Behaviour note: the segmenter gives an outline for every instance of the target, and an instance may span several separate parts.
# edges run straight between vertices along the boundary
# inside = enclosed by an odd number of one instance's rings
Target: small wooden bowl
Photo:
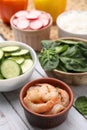
[[[40,51],[41,49],[41,40],[48,39],[50,39],[50,31],[53,21],[51,14],[50,16],[49,14],[50,20],[49,24],[45,27],[39,30],[22,30],[18,28],[15,26],[14,27],[13,21],[15,14],[11,17],[10,23],[14,34],[15,40],[23,42],[27,44],[32,47],[35,51]]]
[[[63,122],[64,122],[67,117],[68,112],[72,106],[73,104],[73,99],[74,99],[72,90],[71,90],[70,86],[69,86],[65,83],[64,82],[54,78],[41,78],[37,79],[27,83],[21,90],[20,95],[20,101],[23,108],[26,116],[28,120],[31,125],[39,128],[52,128],[57,126]],[[23,100],[29,87],[36,85],[34,84],[39,84],[37,83],[47,83],[52,85],[56,87],[58,87],[62,89],[66,90],[69,95],[70,101],[67,107],[62,111],[56,114],[52,114],[54,115],[50,114],[50,115],[39,114],[32,111],[25,105],[24,100]]]
[[[49,77],[54,77],[59,79],[69,84],[78,85],[86,85],[87,83],[87,72],[79,73],[72,73],[64,72],[56,69],[52,71],[46,71],[46,72]],[[82,41],[87,44],[87,40],[79,38],[71,37],[63,37],[59,39],[63,39],[64,41],[64,39],[69,40],[78,41]]]

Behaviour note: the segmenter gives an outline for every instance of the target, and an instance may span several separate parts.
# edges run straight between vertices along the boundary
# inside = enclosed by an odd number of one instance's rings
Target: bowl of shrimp
[[[20,94],[20,102],[22,107],[23,107],[25,115],[30,124],[35,127],[40,128],[52,128],[57,126],[65,121],[67,117],[69,111],[73,104],[73,102],[74,98],[73,93],[71,89],[67,84],[60,80],[53,78],[39,78],[34,80],[30,82],[29,82],[21,89]]]

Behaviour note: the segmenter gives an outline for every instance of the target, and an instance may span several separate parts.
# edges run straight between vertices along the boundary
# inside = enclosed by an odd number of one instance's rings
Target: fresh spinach
[[[60,56],[56,55],[55,50],[51,49],[46,50],[42,51],[39,55],[39,59],[42,66],[44,70],[51,70],[55,69],[58,65],[59,61],[59,57]]]
[[[78,110],[84,115],[87,115],[87,97],[85,96],[82,96],[78,97],[75,101],[75,105]]]
[[[87,70],[87,45],[83,42],[79,41],[67,40],[58,40],[54,41],[50,40],[44,40],[40,43],[42,43],[42,50],[39,55],[39,60],[44,70],[49,70],[47,71],[51,70],[56,69],[67,72],[74,72],[72,73],[81,72],[86,72]]]
[[[55,47],[56,53],[61,53],[67,50],[68,49],[68,45],[60,45]]]

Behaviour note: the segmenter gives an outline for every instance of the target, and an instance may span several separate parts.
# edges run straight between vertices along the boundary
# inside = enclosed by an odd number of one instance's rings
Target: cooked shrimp
[[[37,86],[38,87],[34,86],[36,87],[33,86],[32,88],[31,86],[27,92],[27,94],[25,98],[29,98],[27,99],[30,100],[32,102],[38,103],[42,102],[42,96],[39,90],[39,87]]]
[[[63,110],[64,110],[65,107],[61,104],[55,104],[51,110],[44,114],[55,114],[61,112]]]
[[[54,86],[47,83],[42,83],[44,84],[36,84],[39,86],[44,88],[45,86],[47,88],[48,92],[55,91],[56,91],[56,88]]]
[[[53,107],[56,102],[56,98],[48,101],[49,102],[36,104],[32,102],[26,98],[24,98],[24,101],[28,108],[35,112],[39,113],[43,113],[48,111]]]
[[[50,100],[50,99],[58,97],[58,93],[56,88],[53,86],[49,84],[46,83],[42,84],[37,84],[42,87],[40,87],[40,93],[44,96],[42,97],[44,101],[44,102]]]
[[[24,97],[24,101],[27,107],[33,111],[39,113],[47,113],[52,114],[57,113],[61,111],[68,105],[69,101],[69,96],[67,92],[66,91],[59,88],[57,88],[51,85],[46,83],[41,83],[43,84],[37,84],[34,86],[30,87],[28,91],[27,92],[26,96]]]
[[[68,93],[64,90],[59,88],[58,91],[58,93],[61,97],[61,103],[65,108],[69,103],[69,97]]]

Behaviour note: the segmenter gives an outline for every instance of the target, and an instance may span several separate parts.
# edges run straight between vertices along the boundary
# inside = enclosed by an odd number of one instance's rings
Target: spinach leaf
[[[86,72],[87,70],[87,46],[84,42],[71,40],[58,40],[54,41],[50,40],[43,40],[41,41],[42,45],[42,50],[40,54],[39,55],[39,60],[44,70],[49,70],[47,71],[51,70],[56,69],[68,72],[74,72],[72,73],[81,72]]]
[[[44,69],[45,70],[52,70],[56,68],[57,68],[57,67],[59,63],[59,57],[55,52],[55,50],[51,49],[46,50],[42,51],[39,55],[39,60],[41,64],[41,65]]]
[[[60,45],[59,41],[57,44],[55,41],[49,40],[42,40],[41,43],[43,50],[46,49],[48,49],[53,48],[51,49],[56,48],[54,47]]]
[[[84,48],[80,46],[79,49],[80,47],[80,51],[83,56],[87,57],[87,48]]]
[[[56,69],[57,69],[61,71],[67,72],[67,68],[66,68],[64,63],[63,65],[63,61],[62,63],[60,59],[59,58],[59,63]]]
[[[71,57],[72,59],[72,57],[75,58],[79,58],[83,57],[78,47],[79,46],[74,45],[76,46],[68,47],[68,49],[66,51],[61,54],[61,56]]]
[[[65,44],[74,45],[78,44],[78,41],[71,40],[67,40],[59,39],[58,42],[65,43]]]
[[[84,60],[85,59],[72,58],[66,57],[62,57],[60,58],[61,62],[64,62],[62,63],[66,66],[65,67],[68,71],[75,72],[83,72],[87,71],[87,65],[85,65]]]
[[[80,40],[79,45],[81,47],[87,49],[87,43],[81,42]]]
[[[56,53],[61,53],[67,50],[69,46],[67,45],[60,45],[56,47],[55,46]]]
[[[82,96],[78,97],[75,101],[75,105],[78,110],[84,115],[87,115],[87,97],[85,96]]]

